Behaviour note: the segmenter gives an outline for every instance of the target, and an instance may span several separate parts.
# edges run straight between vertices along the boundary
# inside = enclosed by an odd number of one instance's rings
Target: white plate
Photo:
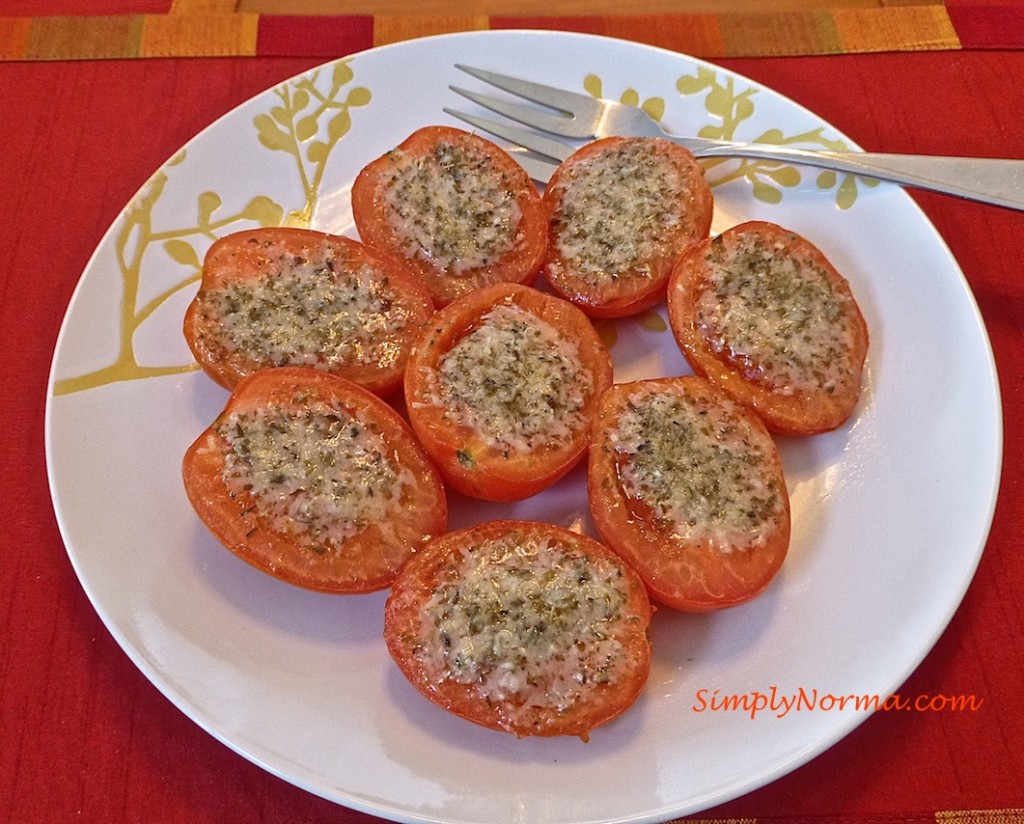
[[[148,679],[194,721],[253,762],[313,793],[382,817],[408,821],[565,822],[658,821],[723,802],[785,774],[842,738],[870,713],[838,696],[886,696],[897,689],[930,649],[960,602],[983,548],[996,496],[1002,446],[998,385],[986,333],[965,281],[940,237],[907,195],[896,187],[747,165],[734,160],[708,169],[717,200],[715,231],[750,217],[776,221],[813,239],[851,281],[872,333],[866,390],[853,422],[833,434],[781,443],[796,520],[791,555],[771,590],[750,605],[703,617],[659,612],[653,629],[654,667],[647,691],[627,714],[591,735],[591,740],[518,740],[447,715],[414,692],[391,663],[381,639],[383,595],[335,597],[300,591],[253,570],[220,547],[194,517],[182,489],[178,466],[185,448],[221,409],[227,394],[193,366],[179,329],[198,263],[213,236],[282,217],[353,235],[348,190],[356,171],[418,127],[447,120],[440,107],[462,103],[446,87],[468,80],[451,66],[455,61],[517,72],[565,86],[664,106],[664,123],[677,130],[718,127],[740,138],[792,139],[811,148],[846,139],[813,114],[739,76],[673,53],[609,39],[543,32],[482,32],[419,40],[361,53],[269,89],[214,123],[157,172],[109,229],[84,273],[65,320],[52,370],[46,432],[52,496],[68,552],[83,586],[112,634]],[[617,324],[616,379],[687,371],[659,312]],[[567,523],[585,514],[585,488],[580,471],[534,500],[502,508],[453,500],[453,527],[501,514]],[[776,700],[801,693],[820,702],[783,712],[713,709],[711,701],[775,690]],[[298,154],[288,148],[292,128],[301,135]]]

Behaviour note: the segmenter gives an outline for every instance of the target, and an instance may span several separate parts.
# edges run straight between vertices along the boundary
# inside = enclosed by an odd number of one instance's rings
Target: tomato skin
[[[605,393],[595,420],[588,467],[588,495],[591,514],[605,543],[624,558],[643,578],[652,600],[671,608],[688,612],[706,612],[745,603],[760,594],[773,581],[787,555],[790,536],[790,508],[781,461],[772,438],[758,416],[700,377],[684,376],[617,384]],[[689,395],[710,404],[734,406],[753,441],[765,448],[767,473],[774,478],[781,509],[766,529],[761,541],[753,543],[740,537],[724,550],[708,539],[684,540],[672,534],[671,527],[658,517],[649,503],[631,496],[624,490],[621,458],[616,454],[620,418],[635,393],[648,391]]]
[[[497,284],[479,289],[438,312],[414,344],[407,365],[404,385],[406,406],[411,425],[450,488],[467,496],[490,501],[516,501],[532,496],[564,477],[584,456],[589,439],[589,423],[602,392],[612,383],[613,371],[609,353],[586,316],[566,301],[519,284]],[[480,323],[483,316],[496,306],[519,306],[559,330],[562,339],[576,343],[581,363],[590,372],[592,384],[580,414],[584,422],[566,442],[552,442],[527,452],[505,451],[480,439],[473,428],[455,420],[449,409],[432,401],[437,392],[439,364],[444,356]]]
[[[204,261],[200,290],[186,311],[183,328],[186,340],[194,356],[205,372],[221,385],[230,390],[246,377],[261,369],[291,364],[269,362],[255,353],[241,349],[226,351],[218,337],[218,319],[208,315],[204,307],[206,296],[226,287],[258,281],[283,274],[283,266],[278,257],[282,253],[305,260],[329,253],[339,268],[335,275],[341,276],[357,271],[386,287],[395,310],[407,314],[402,328],[379,333],[374,340],[379,346],[379,355],[371,362],[345,361],[329,362],[332,352],[320,352],[318,367],[346,378],[380,395],[387,395],[399,388],[409,347],[413,338],[433,312],[432,300],[418,278],[398,259],[349,238],[303,229],[278,227],[240,231],[217,240],[209,249]]]
[[[343,378],[309,368],[284,367],[259,371],[240,382],[217,420],[201,434],[184,455],[182,470],[185,491],[198,516],[225,547],[253,566],[284,581],[308,589],[333,593],[361,593],[387,588],[410,555],[431,537],[443,533],[447,525],[447,502],[443,485],[433,466],[398,413],[372,393]],[[299,410],[307,400],[337,401],[345,411],[377,425],[391,461],[407,469],[413,481],[391,513],[385,526],[375,522],[327,552],[314,552],[277,528],[257,511],[253,495],[233,492],[223,480],[227,442],[215,429],[232,412],[271,408]]]
[[[759,221],[750,221],[728,229],[717,238],[707,240],[690,248],[677,264],[670,280],[667,299],[670,324],[677,343],[695,372],[707,378],[738,400],[754,408],[771,431],[781,435],[806,436],[836,429],[848,419],[857,405],[861,392],[862,373],[867,354],[869,335],[864,318],[846,280],[818,248],[804,238],[775,224]],[[708,260],[712,252],[721,250],[729,254],[750,238],[755,238],[775,248],[780,259],[788,259],[802,266],[813,267],[826,275],[845,306],[843,323],[850,341],[844,354],[848,356],[849,368],[845,370],[834,357],[827,368],[831,377],[838,378],[838,389],[775,387],[743,362],[743,352],[733,353],[733,346],[715,347],[702,328],[697,309],[701,295],[716,288],[708,282],[717,265]],[[780,352],[775,356],[781,359],[787,356]]]
[[[684,249],[707,236],[711,226],[713,207],[713,195],[696,160],[688,150],[665,139],[610,137],[590,142],[576,151],[556,169],[543,195],[548,224],[547,254],[542,272],[553,291],[576,305],[589,316],[597,318],[616,318],[636,314],[653,306],[664,298],[667,282],[675,262]],[[615,279],[597,284],[590,282],[580,267],[560,252],[558,239],[566,208],[567,196],[580,169],[629,147],[640,145],[649,147],[651,155],[672,168],[685,183],[685,217],[671,230],[666,230],[658,239],[659,247],[655,253],[641,260],[638,266],[618,273]],[[623,203],[620,211],[629,212],[629,206]]]
[[[620,715],[636,701],[646,684],[651,669],[651,650],[648,635],[652,608],[642,581],[620,558],[596,540],[554,525],[526,521],[498,520],[451,532],[430,542],[403,568],[391,591],[385,609],[384,637],[393,660],[417,691],[442,708],[476,724],[520,737],[574,735],[586,740],[590,731]],[[430,648],[423,636],[430,618],[423,612],[438,586],[451,579],[461,556],[475,547],[510,534],[546,542],[559,549],[569,548],[576,557],[582,555],[595,570],[599,564],[619,571],[618,585],[624,594],[624,607],[608,631],[621,643],[622,664],[616,663],[615,677],[604,683],[583,678],[582,696],[561,709],[515,699],[515,694],[499,701],[478,692],[476,684],[455,678],[432,656],[441,651]]]
[[[531,179],[509,154],[496,145],[474,134],[446,126],[428,126],[415,131],[396,148],[371,162],[357,175],[352,188],[352,205],[354,220],[360,236],[364,241],[399,256],[419,275],[433,297],[436,306],[441,307],[481,286],[502,282],[533,284],[543,260],[546,242],[544,213],[540,197]],[[499,258],[456,274],[435,265],[421,249],[409,250],[396,232],[395,223],[404,220],[394,215],[387,201],[390,175],[398,163],[431,157],[445,145],[451,145],[485,159],[490,166],[499,170],[503,178],[503,187],[514,199],[520,213],[515,244]],[[474,204],[467,200],[466,204],[455,204],[453,212],[465,211]]]

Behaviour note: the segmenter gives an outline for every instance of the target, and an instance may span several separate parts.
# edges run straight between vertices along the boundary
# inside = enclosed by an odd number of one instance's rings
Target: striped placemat
[[[827,8],[787,12],[738,12],[569,17],[354,15],[298,15],[264,14],[218,10],[218,3],[173,3],[166,11],[124,14],[0,16],[0,60],[84,60],[138,58],[290,56],[333,57],[375,46],[426,35],[469,30],[537,28],[593,33],[619,37],[709,58],[1024,47],[1024,4],[925,2],[915,5]]]

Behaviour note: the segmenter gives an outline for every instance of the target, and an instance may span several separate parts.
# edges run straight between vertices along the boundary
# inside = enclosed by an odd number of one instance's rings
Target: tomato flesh
[[[402,418],[372,393],[345,379],[309,368],[284,367],[257,372],[237,385],[223,412],[186,452],[182,468],[185,490],[196,513],[222,544],[246,562],[282,580],[305,588],[334,593],[367,592],[388,587],[406,560],[428,540],[446,530],[448,505],[440,478]]]
[[[393,150],[369,163],[357,176],[352,187],[352,211],[360,237],[364,241],[399,256],[418,273],[439,308],[481,286],[500,282],[533,283],[542,262],[546,243],[544,215],[540,196],[526,172],[504,150],[479,136],[451,127],[431,126],[417,130]]]
[[[638,698],[649,676],[651,655],[647,634],[652,610],[642,582],[622,560],[596,540],[559,527],[527,521],[492,521],[445,535],[429,543],[403,569],[393,587],[385,608],[385,638],[391,656],[412,685],[435,704],[475,723],[519,736],[588,735],[591,730],[624,712]]]
[[[693,369],[742,402],[752,406],[774,433],[799,436],[834,430],[850,417],[859,399],[868,344],[868,329],[848,283],[819,249],[802,237],[775,224],[753,221],[734,227],[688,250],[676,265],[668,289],[669,321],[677,342]]]
[[[583,458],[589,441],[590,423],[600,395],[612,382],[612,360],[589,320],[567,301],[518,284],[498,284],[475,291],[438,312],[413,346],[406,369],[405,388],[406,407],[412,427],[451,488],[465,495],[492,501],[520,500],[535,494],[564,476]]]
[[[618,384],[605,393],[595,421],[588,470],[588,493],[591,513],[604,541],[640,573],[654,601],[682,611],[707,611],[744,603],[762,592],[778,573],[788,550],[790,530],[789,500],[777,447],[758,416],[700,377],[687,376]]]
[[[234,233],[216,241],[205,256],[200,289],[185,314],[184,336],[198,362],[213,379],[230,390],[245,377],[261,369],[283,366],[311,366],[345,377],[380,395],[388,394],[400,386],[410,343],[433,312],[432,300],[418,278],[400,260],[349,238],[296,228],[263,228]]]
[[[559,165],[542,196],[548,219],[548,243],[543,272],[552,289],[593,317],[612,318],[635,314],[651,307],[664,298],[667,281],[676,260],[689,245],[706,237],[710,229],[714,199],[699,164],[687,149],[664,139],[610,137],[587,144]]]

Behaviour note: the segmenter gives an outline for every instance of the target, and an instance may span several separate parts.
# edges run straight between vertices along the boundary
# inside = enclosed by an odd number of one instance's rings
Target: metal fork
[[[481,106],[532,128],[575,140],[589,140],[611,136],[665,137],[687,148],[697,157],[747,157],[824,168],[1024,211],[1024,160],[879,153],[814,151],[766,144],[721,141],[670,134],[640,108],[456,63],[457,68],[486,83],[547,108],[543,110],[450,85],[450,89]],[[542,161],[523,152],[516,155],[534,178],[545,182],[553,170],[550,161],[561,162],[574,150],[575,146],[470,114],[445,108],[446,112],[542,157]]]

